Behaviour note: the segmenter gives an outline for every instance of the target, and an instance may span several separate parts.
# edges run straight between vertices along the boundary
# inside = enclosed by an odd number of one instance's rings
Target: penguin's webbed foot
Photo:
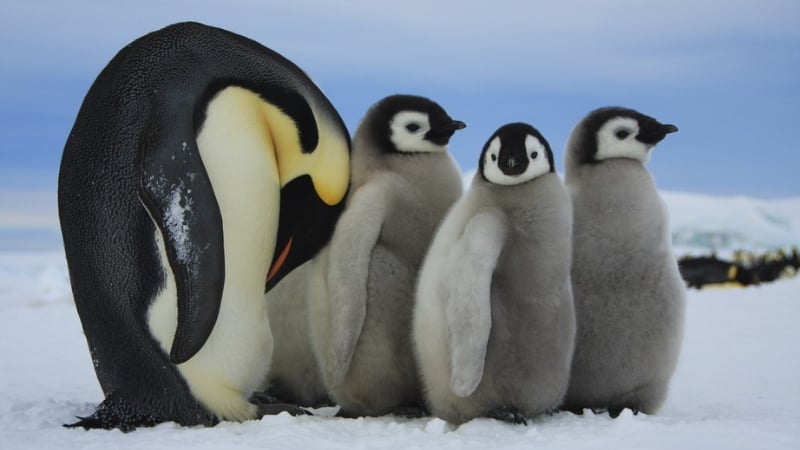
[[[258,417],[262,417],[266,415],[275,415],[286,412],[293,416],[309,415],[313,415],[312,412],[304,408],[294,404],[284,403],[272,403],[268,404],[256,404]]]
[[[487,417],[510,423],[517,425],[523,425],[527,426],[527,419],[524,414],[515,407],[511,406],[503,406],[490,410]]]
[[[81,427],[86,430],[95,429],[118,429],[126,433],[133,431],[137,428],[142,427],[151,427],[165,421],[154,416],[137,412],[121,399],[117,398],[109,397],[98,406],[92,415],[85,417],[78,417],[79,421],[69,424],[62,425],[67,428],[76,428]]]
[[[266,392],[257,392],[252,395],[249,401],[257,406],[257,414],[259,418],[266,415],[276,415],[283,412],[288,412],[291,416],[306,415],[313,415],[310,411],[298,405],[291,403],[285,403],[273,397]]]

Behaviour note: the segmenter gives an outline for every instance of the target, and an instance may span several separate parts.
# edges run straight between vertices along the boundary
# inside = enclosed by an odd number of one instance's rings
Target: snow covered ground
[[[86,415],[102,399],[71,297],[63,254],[59,251],[0,251],[0,447],[4,449],[163,448],[173,449],[322,448],[432,448],[441,449],[484,448],[549,448],[572,449],[592,448],[671,449],[677,448],[730,449],[800,449],[800,326],[800,278],[744,289],[689,291],[686,332],[682,354],[667,403],[657,416],[633,415],[625,411],[616,421],[605,415],[563,413],[534,420],[526,428],[480,418],[455,429],[435,418],[401,419],[392,417],[349,419],[331,417],[335,410],[328,407],[312,417],[273,416],[245,423],[225,423],[213,428],[182,428],[170,423],[126,434],[116,431],[87,431],[60,427],[78,415]]]
[[[30,198],[4,195],[0,202],[0,449],[32,448],[167,448],[171,449],[278,448],[425,448],[448,449],[477,448],[609,448],[800,449],[800,304],[800,277],[745,289],[690,290],[684,346],[668,400],[661,412],[653,416],[623,414],[616,420],[590,413],[580,416],[564,413],[536,419],[527,427],[514,426],[487,419],[475,420],[456,429],[437,419],[365,418],[352,420],[332,417],[336,409],[322,409],[314,417],[273,416],[245,423],[225,423],[213,428],[181,428],[169,423],[127,434],[116,431],[87,431],[61,428],[77,415],[87,415],[102,398],[71,296],[65,261],[60,247],[52,197],[39,193]],[[765,201],[741,198],[725,199],[670,193],[665,195],[673,218],[673,231],[681,229],[694,249],[720,240],[708,236],[739,236],[730,245],[776,247],[800,244],[800,199]]]

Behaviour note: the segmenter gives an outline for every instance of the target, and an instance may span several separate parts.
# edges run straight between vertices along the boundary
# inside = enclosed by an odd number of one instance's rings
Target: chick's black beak
[[[435,126],[426,134],[426,139],[440,145],[446,145],[454,133],[458,130],[465,128],[466,124],[464,122],[457,120],[451,120]]]
[[[452,122],[451,120],[450,126],[453,130],[454,131],[466,128],[466,124],[462,121],[457,120],[453,120]]]
[[[677,132],[678,128],[674,125],[670,124],[658,124],[658,125],[646,128],[641,130],[636,139],[646,144],[654,145],[663,140],[666,135],[670,133]]]
[[[501,150],[499,156],[499,162],[498,166],[505,175],[512,176],[520,175],[526,171],[529,164],[525,148],[520,146]]]

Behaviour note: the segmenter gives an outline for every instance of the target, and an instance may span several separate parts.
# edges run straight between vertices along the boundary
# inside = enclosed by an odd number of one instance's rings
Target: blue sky
[[[3,50],[0,77],[0,189],[55,190],[60,154],[82,99],[97,74],[121,47],[142,35],[176,21],[193,20],[219,26],[257,40],[299,64],[321,86],[353,131],[367,108],[385,95],[400,93],[425,95],[440,103],[454,117],[469,124],[451,140],[451,151],[464,171],[474,168],[482,145],[497,127],[511,121],[524,121],[536,126],[551,143],[561,172],[564,144],[573,125],[596,106],[619,105],[632,107],[681,129],[657,147],[648,166],[662,189],[721,195],[743,195],[766,198],[800,196],[800,146],[796,140],[800,130],[800,4],[795,0],[557,1],[455,1],[407,0],[402,2],[305,0],[281,2],[252,0],[200,1],[58,1],[7,2],[0,20],[0,42]]]

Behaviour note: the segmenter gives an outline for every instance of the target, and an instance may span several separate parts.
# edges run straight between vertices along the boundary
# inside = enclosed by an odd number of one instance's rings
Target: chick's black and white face
[[[595,157],[596,160],[605,160],[615,158],[628,158],[638,160],[644,163],[650,159],[650,151],[653,145],[641,141],[635,138],[640,134],[640,128],[639,121],[630,117],[616,117],[609,120],[601,126],[597,132],[597,151]]]
[[[535,133],[517,128],[507,128],[508,126],[500,129],[485,147],[481,163],[483,177],[490,183],[502,185],[513,185],[526,182],[553,171],[552,155],[546,141]]]
[[[418,96],[398,94],[383,98],[370,109],[356,132],[356,138],[362,135],[367,137],[377,150],[385,154],[418,154],[447,152],[449,141],[455,132],[466,127],[466,123],[451,118],[447,112],[437,103],[427,98]]]
[[[574,165],[595,164],[608,160],[621,158],[634,160],[644,163],[650,159],[652,150],[665,136],[678,130],[677,126],[670,124],[664,124],[651,117],[628,108],[618,107],[604,107],[591,112],[578,125],[570,137],[570,145],[568,152]]]
[[[404,110],[397,113],[390,119],[389,128],[390,140],[398,151],[410,153],[417,152],[447,152],[447,141],[443,144],[432,141],[427,138],[428,134],[432,130],[430,118],[428,113],[418,111]]]

